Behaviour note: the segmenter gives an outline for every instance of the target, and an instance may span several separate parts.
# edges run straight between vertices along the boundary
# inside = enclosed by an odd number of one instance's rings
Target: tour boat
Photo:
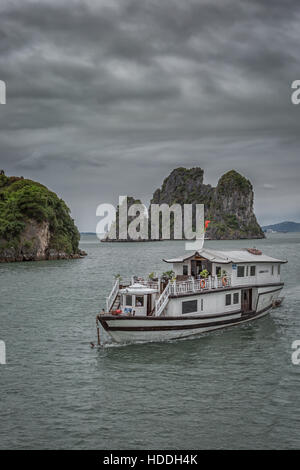
[[[187,337],[248,322],[266,315],[271,308],[280,305],[282,299],[279,295],[284,284],[281,280],[281,265],[287,261],[271,257],[254,248],[231,251],[222,251],[203,248],[197,252],[185,253],[182,257],[162,260],[172,265],[171,278],[144,279],[135,277],[129,282],[122,282],[117,278],[106,302],[106,310],[96,317],[98,337],[98,344],[100,344],[100,329],[101,325],[116,343],[155,341],[161,341]]]

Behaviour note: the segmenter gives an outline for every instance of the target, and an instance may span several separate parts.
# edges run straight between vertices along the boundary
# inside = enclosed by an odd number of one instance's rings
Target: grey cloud
[[[203,166],[207,183],[215,184],[222,173],[234,167],[251,179],[255,188],[257,214],[262,222],[277,218],[278,207],[284,206],[290,216],[299,217],[298,176],[300,168],[299,151],[299,107],[291,105],[291,81],[299,78],[300,8],[297,1],[237,0],[119,0],[53,1],[3,0],[0,7],[0,78],[7,82],[7,105],[0,107],[0,165],[8,172],[39,179],[64,196],[74,211],[81,230],[92,230],[95,225],[95,207],[97,203],[116,200],[118,194],[132,193],[147,200],[174,166]]]

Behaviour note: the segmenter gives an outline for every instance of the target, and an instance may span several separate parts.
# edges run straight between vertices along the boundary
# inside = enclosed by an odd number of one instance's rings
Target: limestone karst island
[[[37,182],[22,177],[6,176],[3,170],[0,170],[0,262],[47,260],[78,258],[86,254],[79,249],[80,234],[70,214],[70,210],[62,199],[43,185]],[[254,192],[251,182],[234,170],[229,171],[220,178],[216,187],[203,183],[204,171],[200,168],[178,168],[173,170],[163,182],[162,186],[154,192],[151,203],[160,204],[205,204],[205,218],[211,220],[207,232],[207,237],[213,239],[247,239],[264,238],[264,234],[256,219],[253,209]],[[129,198],[129,206],[134,203],[137,199]],[[107,237],[104,241],[114,241]]]
[[[205,220],[211,220],[206,234],[207,238],[220,240],[241,239],[259,239],[265,237],[264,233],[257,221],[253,208],[254,194],[251,182],[243,176],[234,170],[229,171],[220,178],[216,187],[203,183],[204,170],[198,167],[189,169],[181,167],[173,170],[168,177],[165,178],[161,187],[155,191],[149,204],[166,204],[170,206],[174,204],[204,204],[205,212]],[[126,240],[120,238],[118,232],[118,209],[117,211],[116,238],[113,238],[109,232],[102,241],[132,241],[128,235]],[[129,196],[127,203],[129,208],[132,204],[142,202],[138,199]],[[172,237],[173,221],[171,218],[171,239]],[[128,216],[128,225],[133,218]],[[151,211],[149,211],[149,216],[151,219]]]
[[[70,214],[70,210],[63,200],[40,183],[19,177],[5,175],[4,171],[0,169],[0,262],[48,260],[78,258],[86,254],[79,249],[80,234]]]

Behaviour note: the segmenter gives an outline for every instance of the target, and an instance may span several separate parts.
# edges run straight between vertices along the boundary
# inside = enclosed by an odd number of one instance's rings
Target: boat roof
[[[151,288],[139,283],[135,283],[123,289],[120,289],[120,293],[127,294],[149,294],[156,293],[157,291],[157,289],[155,289]]]
[[[215,250],[203,248],[202,250],[193,252],[187,252],[182,256],[177,258],[165,259],[162,260],[168,263],[181,263],[195,256],[199,256],[204,258],[212,262],[221,264],[238,263],[254,263],[263,262],[286,263],[287,261],[271,257],[262,253],[260,254],[256,254],[249,252],[247,248],[239,250],[229,250],[227,251]]]

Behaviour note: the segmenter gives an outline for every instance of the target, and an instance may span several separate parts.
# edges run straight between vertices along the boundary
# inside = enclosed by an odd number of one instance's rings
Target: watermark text
[[[292,364],[295,365],[300,365],[300,340],[297,340],[293,341],[291,348],[296,351],[294,351],[291,356]]]
[[[6,83],[4,81],[0,80],[0,104],[6,104]]]
[[[296,80],[292,82],[291,87],[291,88],[295,90],[292,94],[291,96],[291,100],[294,105],[298,105],[300,102],[300,80]]]
[[[6,363],[6,346],[4,341],[0,340],[0,365],[5,365]]]
[[[210,221],[204,222],[204,204],[185,204],[181,205],[175,203],[170,206],[167,204],[150,204],[149,210],[144,204],[137,202],[128,204],[128,196],[119,196],[119,204],[117,208],[110,204],[100,204],[97,208],[95,215],[102,218],[98,223],[96,229],[97,236],[101,239],[106,232],[105,238],[112,241],[117,240],[144,241],[149,240],[170,240],[171,238],[175,240],[187,239],[185,249],[188,250],[201,250],[203,246],[205,233]]]

